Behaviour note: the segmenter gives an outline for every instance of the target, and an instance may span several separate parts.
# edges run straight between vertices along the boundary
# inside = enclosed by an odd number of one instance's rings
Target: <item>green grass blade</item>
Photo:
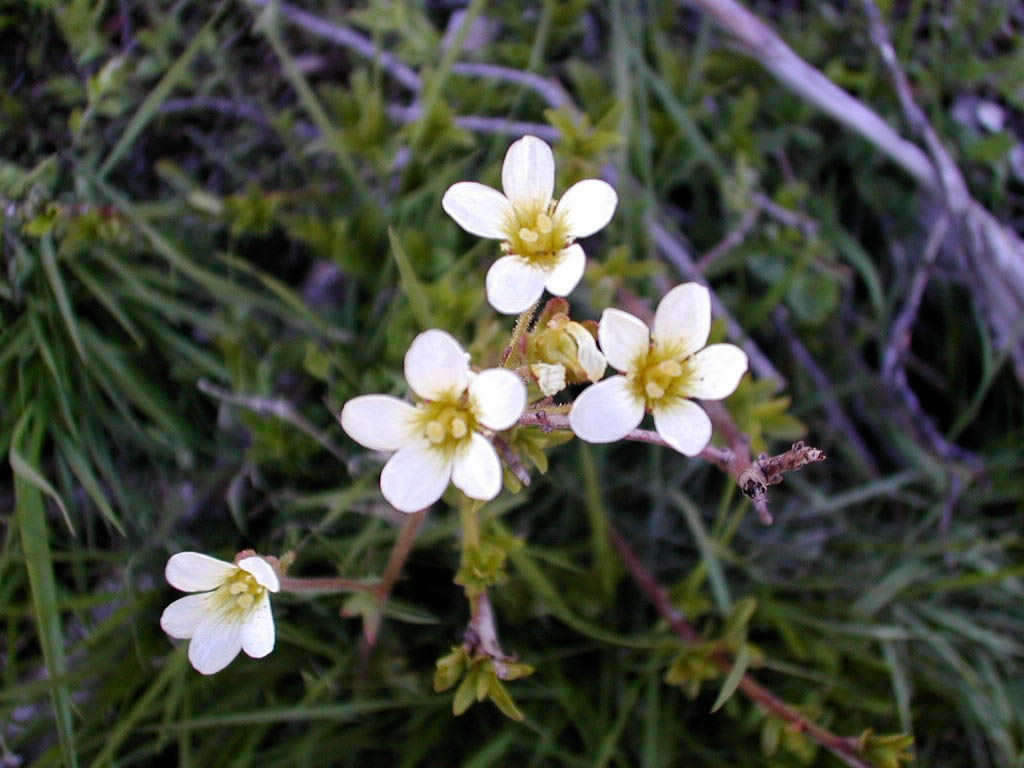
[[[14,431],[10,453],[11,466],[15,473],[14,483],[15,497],[14,520],[20,535],[31,592],[34,616],[38,629],[39,639],[51,684],[50,689],[57,733],[64,762],[69,768],[77,768],[78,764],[72,715],[72,698],[66,680],[67,666],[60,617],[58,610],[59,600],[56,588],[42,493],[40,483],[30,481],[19,468],[20,464],[30,465],[26,459],[20,459],[22,450],[30,461],[38,461],[44,432],[38,422],[33,423],[34,411],[28,410],[21,417]]]
[[[388,233],[391,250],[397,264],[403,289],[410,303],[411,308],[420,326],[424,330],[435,327],[435,321],[423,285],[419,280],[406,253],[393,229],[389,226]]]
[[[84,361],[88,361],[84,346],[81,339],[79,329],[67,291],[65,284],[56,263],[56,258],[52,242],[48,236],[41,239],[41,261],[61,316],[67,328],[73,344],[80,358]]]
[[[136,139],[157,113],[160,106],[168,97],[174,88],[185,78],[188,68],[199,53],[209,43],[209,34],[220,18],[227,4],[221,3],[203,27],[193,37],[190,43],[174,63],[170,66],[157,84],[139,106],[115,145],[98,171],[99,178],[105,177],[122,158]]]

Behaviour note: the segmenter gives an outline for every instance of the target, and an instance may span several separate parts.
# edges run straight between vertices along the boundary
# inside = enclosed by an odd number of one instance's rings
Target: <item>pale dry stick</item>
[[[560,135],[557,129],[550,125],[483,116],[468,115],[453,117],[454,125],[470,131],[481,133],[514,136],[533,135],[550,142],[556,141]],[[412,123],[422,118],[422,108],[418,105],[402,105],[394,104],[387,107],[389,117],[399,123]]]
[[[332,23],[290,4],[277,2],[273,0],[245,0],[249,5],[260,8],[275,6],[277,12],[289,22],[314,35],[356,52],[362,57],[376,62],[396,80],[409,90],[418,92],[422,84],[418,73],[402,61],[399,57],[380,48],[371,40],[345,26]]]
[[[695,261],[694,265],[697,271],[704,274],[710,265],[743,243],[751,232],[761,215],[761,207],[758,203],[749,207],[743,214],[736,227],[730,230],[725,237],[709,250],[703,254]]]
[[[712,307],[715,314],[724,320],[728,337],[745,351],[748,357],[751,367],[761,378],[774,380],[779,389],[786,387],[786,379],[774,366],[710,288],[708,282],[696,265],[685,245],[664,226],[653,219],[648,220],[648,228],[654,238],[655,244],[662,254],[683,278],[699,283],[709,288]]]
[[[924,138],[937,162],[915,144],[904,139],[875,112],[831,81],[825,75],[798,56],[777,33],[736,0],[679,0],[703,11],[733,37],[743,51],[758,61],[786,86],[865,138],[913,177],[927,191],[944,195],[955,217],[953,232],[961,238],[965,259],[960,270],[962,279],[976,290],[999,345],[1011,351],[1017,380],[1024,384],[1024,341],[1017,326],[1017,319],[1024,315],[1024,241],[1011,229],[1000,222],[970,195],[960,173],[932,130]],[[903,99],[910,93],[904,77]],[[883,40],[888,37],[882,24]],[[893,53],[888,61],[896,63]],[[879,37],[876,24],[873,34]]]
[[[851,768],[877,768],[861,757],[858,738],[840,736],[819,725],[795,708],[787,704],[759,683],[751,674],[746,673],[740,681],[739,690],[762,709],[787,723],[788,727],[795,731],[804,733]],[[669,625],[675,634],[686,643],[704,643],[704,638],[688,623],[683,615],[673,604],[666,589],[643,563],[618,531],[608,522],[608,533],[633,580],[645,594],[657,612]],[[733,663],[723,649],[712,654],[712,658],[726,676],[733,669]]]
[[[197,385],[199,390],[224,402],[242,407],[260,415],[274,417],[286,422],[305,434],[342,462],[347,462],[348,458],[345,454],[330,438],[327,434],[320,430],[302,416],[291,403],[283,399],[258,396],[248,396],[235,393],[217,386],[205,379],[200,379]]]

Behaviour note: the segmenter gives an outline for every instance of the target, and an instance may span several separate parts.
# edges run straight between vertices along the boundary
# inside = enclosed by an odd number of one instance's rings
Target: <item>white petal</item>
[[[566,386],[566,371],[564,366],[560,364],[533,363],[529,368],[535,377],[541,391],[545,396],[550,397],[564,389]]]
[[[486,292],[489,303],[497,311],[506,314],[517,314],[526,310],[540,299],[548,275],[544,270],[534,266],[518,256],[504,256],[495,261],[486,275]]]
[[[451,186],[442,198],[442,207],[465,231],[480,237],[494,239],[506,239],[514,218],[514,211],[508,199],[498,191],[485,185],[474,182],[460,182]]]
[[[570,426],[575,434],[585,441],[593,443],[607,443],[619,440],[639,425],[644,413],[644,404],[630,391],[624,376],[614,376],[584,389],[574,403],[569,415]]]
[[[605,357],[598,349],[596,341],[589,331],[579,323],[571,322],[566,326],[566,332],[575,340],[577,347],[577,360],[590,381],[597,382],[604,376],[607,366]]]
[[[538,207],[543,210],[550,202],[553,194],[555,177],[554,160],[551,148],[543,141],[533,136],[525,136],[511,145],[505,157],[502,170],[502,184],[505,194],[515,207],[529,210]]]
[[[577,286],[584,273],[585,265],[585,255],[582,247],[577,244],[573,244],[561,252],[561,257],[558,263],[547,275],[545,286],[550,293],[557,296],[566,296]]]
[[[279,582],[277,574],[273,568],[264,558],[257,556],[240,559],[237,564],[239,568],[251,574],[259,585],[262,586],[271,592],[278,592],[280,588]]]
[[[690,400],[680,399],[668,406],[654,409],[654,420],[656,430],[673,448],[687,456],[694,456],[700,453],[707,445],[712,435],[712,427],[710,419],[702,408]]]
[[[263,658],[273,650],[275,643],[275,628],[268,596],[264,593],[261,598],[253,605],[242,626],[240,638],[241,646],[247,655],[254,658]]]
[[[687,396],[711,400],[724,399],[735,391],[748,366],[747,355],[739,348],[730,344],[715,344],[705,348],[692,357],[690,361],[692,368],[692,384],[688,389]]]
[[[345,403],[340,416],[340,423],[345,432],[354,440],[364,446],[373,450],[394,451],[410,439],[412,424],[416,411],[415,407],[404,401],[388,395],[365,395],[351,399]]]
[[[446,395],[458,397],[465,391],[469,377],[469,365],[466,353],[460,344],[449,334],[441,330],[433,329],[419,334],[412,343],[404,358],[404,372],[410,387],[419,396],[427,400],[436,400]]]
[[[215,589],[230,575],[236,570],[236,565],[200,553],[192,552],[182,552],[174,555],[169,559],[165,569],[165,577],[170,585],[180,590],[190,592],[207,591]]]
[[[502,480],[501,465],[496,451],[491,443],[479,433],[473,432],[469,445],[456,455],[453,465],[451,479],[454,485],[471,498],[482,500],[491,500],[501,491]]]
[[[399,511],[410,513],[427,508],[441,497],[451,478],[451,461],[447,459],[425,439],[418,439],[405,445],[389,459],[382,472],[380,482],[384,498]]]
[[[241,621],[224,612],[210,616],[197,627],[189,646],[188,657],[194,668],[204,674],[213,674],[223,669],[235,658],[241,649]]]
[[[709,335],[711,324],[710,294],[707,288],[700,284],[691,282],[675,287],[664,296],[658,306],[655,317],[653,329],[654,343],[659,346],[670,346],[678,349],[679,357],[687,357],[703,347]]]
[[[645,323],[631,314],[609,307],[603,312],[598,331],[601,348],[609,364],[621,371],[626,371],[636,363],[638,357],[647,353],[650,341],[649,331]]]
[[[522,380],[509,370],[499,369],[488,369],[475,376],[469,384],[469,395],[475,407],[476,415],[481,424],[490,429],[497,431],[507,429],[517,422],[525,407],[527,394],[526,387]]]
[[[165,608],[160,620],[161,628],[171,637],[181,639],[191,638],[199,625],[210,615],[209,601],[209,594],[192,594],[181,598],[173,602]]]
[[[569,236],[575,238],[587,237],[605,227],[611,219],[617,205],[617,196],[613,188],[603,180],[589,179],[578,182],[570,187],[561,197],[556,207],[555,216],[561,218],[567,226]]]

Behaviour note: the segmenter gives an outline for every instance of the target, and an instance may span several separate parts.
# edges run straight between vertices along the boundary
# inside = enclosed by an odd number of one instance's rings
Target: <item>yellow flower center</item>
[[[652,409],[655,405],[667,403],[673,400],[687,397],[692,377],[692,370],[688,358],[684,359],[672,348],[665,349],[654,346],[642,355],[632,367],[627,376],[627,382],[636,397],[644,401],[648,409]]]
[[[555,214],[557,201],[552,200],[545,208],[539,205],[529,208],[516,207],[514,217],[507,223],[507,239],[502,245],[506,253],[518,255],[534,265],[547,269],[556,266],[560,252],[571,243],[564,217]]]
[[[252,574],[238,567],[233,574],[229,576],[215,594],[224,609],[230,612],[243,614],[249,612],[260,598],[266,593],[266,588],[260,585]]]
[[[417,427],[430,443],[447,456],[451,456],[469,442],[472,432],[478,429],[478,421],[473,407],[466,393],[457,397],[448,396],[435,401],[418,404],[416,419]]]

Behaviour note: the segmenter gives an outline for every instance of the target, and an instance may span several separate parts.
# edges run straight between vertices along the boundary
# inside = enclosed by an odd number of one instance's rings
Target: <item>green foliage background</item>
[[[361,34],[419,75],[419,98],[387,67],[248,3],[10,1],[0,3],[0,193],[3,215],[0,291],[0,443],[12,469],[0,482],[0,765],[789,766],[838,764],[737,696],[710,715],[721,680],[695,687],[678,645],[625,575],[606,533],[612,519],[701,630],[715,636],[741,599],[757,599],[748,630],[762,682],[840,734],[912,732],[920,765],[1024,766],[1022,491],[1024,399],[970,294],[948,267],[928,285],[910,351],[910,383],[939,431],[978,459],[939,455],[878,371],[935,211],[897,168],[777,84],[686,5],[662,0],[470,4],[392,0],[308,5],[316,18]],[[278,649],[264,661],[241,658],[212,679],[199,676],[157,626],[162,607],[175,596],[161,578],[168,555],[190,548],[226,558],[249,546],[265,554],[298,551],[297,574],[380,575],[397,530],[376,485],[378,462],[344,436],[331,415],[357,393],[402,391],[401,358],[413,335],[432,326],[463,338],[480,364],[495,360],[513,323],[485,305],[481,280],[497,249],[464,234],[439,208],[444,189],[462,178],[496,184],[504,151],[514,137],[468,116],[537,123],[558,134],[559,189],[581,177],[614,173],[622,202],[611,226],[586,245],[593,262],[572,306],[581,320],[632,294],[652,301],[681,278],[656,248],[649,223],[663,222],[698,254],[713,248],[763,197],[817,224],[802,228],[762,214],[746,239],[705,271],[717,294],[789,382],[781,393],[764,380],[746,383],[729,407],[765,450],[781,450],[802,431],[831,457],[772,490],[775,525],[762,527],[732,482],[704,463],[645,445],[552,447],[549,473],[486,508],[486,530],[526,541],[510,558],[509,582],[493,593],[503,643],[537,671],[509,688],[527,719],[515,724],[487,705],[453,718],[451,696],[432,692],[433,663],[460,640],[468,608],[456,584],[458,517],[444,504],[432,510],[373,650],[335,598],[277,598]],[[885,3],[896,47],[926,110],[962,166],[974,193],[1002,221],[1023,224],[1022,181],[1011,162],[1024,124],[1024,20],[1015,2]],[[900,126],[901,116],[856,4],[750,1],[807,60]],[[460,72],[460,62],[496,64],[560,82],[582,113],[552,109],[526,84]],[[286,420],[217,399],[200,382],[241,395],[279,399],[295,409]],[[1007,119],[998,131],[954,116],[964,98],[998,103]],[[851,417],[863,449],[835,422],[831,400]]]

